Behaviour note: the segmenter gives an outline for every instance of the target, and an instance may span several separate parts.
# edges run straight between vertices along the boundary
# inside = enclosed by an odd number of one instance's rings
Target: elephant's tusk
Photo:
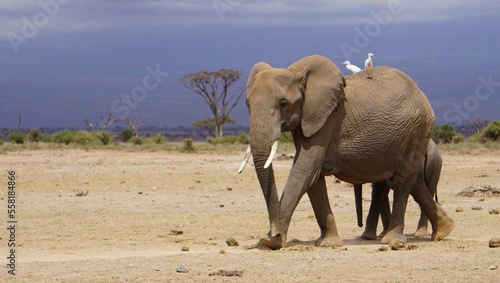
[[[271,151],[269,156],[264,166],[265,169],[267,169],[271,164],[277,152],[278,144],[278,140],[276,140],[273,144],[271,148]]]
[[[244,169],[251,155],[251,149],[250,145],[249,145],[245,154],[244,159],[241,164],[239,168],[238,173],[241,173]]]

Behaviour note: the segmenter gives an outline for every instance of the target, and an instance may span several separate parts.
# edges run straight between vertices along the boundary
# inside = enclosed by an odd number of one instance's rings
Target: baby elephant
[[[377,239],[376,231],[378,224],[378,217],[381,216],[384,229],[380,236],[384,235],[388,228],[389,222],[391,215],[388,193],[390,189],[388,182],[384,181],[385,182],[373,183],[372,198],[369,213],[366,220],[366,226],[361,238],[367,240],[373,240]],[[429,192],[432,197],[436,196],[437,202],[437,185],[439,181],[442,165],[442,158],[434,141],[431,138],[426,151],[424,172],[425,184]],[[354,186],[355,195],[356,209],[359,227],[363,227],[362,218],[362,185],[356,183]],[[418,224],[417,229],[414,235],[417,237],[425,237],[429,235],[428,230],[428,218],[422,210]]]

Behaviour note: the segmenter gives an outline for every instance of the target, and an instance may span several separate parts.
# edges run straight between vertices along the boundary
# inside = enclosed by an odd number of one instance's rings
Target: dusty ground
[[[474,155],[444,154],[444,165],[438,190],[440,202],[455,221],[456,227],[444,241],[432,242],[428,239],[415,239],[408,235],[415,230],[419,212],[418,206],[411,200],[408,208],[405,232],[416,249],[400,251],[378,251],[380,241],[363,241],[357,238],[363,231],[356,224],[352,187],[344,183],[337,184],[332,177],[327,178],[330,200],[345,244],[343,248],[315,248],[313,242],[320,234],[307,197],[302,200],[294,214],[289,232],[290,247],[276,251],[243,248],[256,243],[268,230],[267,215],[263,198],[251,164],[240,176],[236,172],[244,152],[232,154],[186,154],[167,152],[137,152],[86,150],[40,150],[1,153],[0,158],[2,192],[0,222],[7,228],[7,169],[16,170],[17,184],[16,276],[7,275],[8,230],[0,229],[0,282],[500,282],[500,248],[488,248],[488,239],[500,236],[500,215],[487,213],[492,209],[500,209],[500,197],[457,197],[457,193],[469,186],[491,185],[500,188],[500,156],[499,152]],[[274,161],[279,188],[284,186],[291,160]],[[221,270],[240,272],[241,277],[211,275]],[[367,185],[364,192],[365,211],[369,208],[370,190]],[[239,242],[240,247],[227,247],[226,240],[232,237]],[[176,272],[181,265],[187,269],[187,273]],[[481,206],[483,210],[472,210],[471,206]],[[80,192],[89,192],[86,196],[75,196]],[[459,206],[464,208],[463,212],[454,211]],[[183,232],[179,236],[171,230]],[[185,245],[190,251],[181,251]]]

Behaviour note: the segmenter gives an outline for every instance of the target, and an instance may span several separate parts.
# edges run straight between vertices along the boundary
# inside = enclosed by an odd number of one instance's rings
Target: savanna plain
[[[405,231],[410,249],[398,250],[385,249],[379,241],[366,241],[359,238],[364,229],[357,226],[352,185],[327,177],[329,199],[345,246],[334,248],[320,248],[313,246],[319,231],[308,197],[304,196],[295,211],[288,235],[288,247],[275,251],[254,246],[268,231],[267,212],[263,196],[251,161],[240,175],[237,171],[245,151],[245,145],[227,147],[195,144],[196,153],[182,153],[172,148],[160,147],[139,150],[135,147],[111,149],[45,146],[10,148],[0,151],[1,184],[0,225],[7,227],[7,195],[8,169],[16,172],[16,276],[8,274],[9,230],[0,228],[0,282],[500,282],[500,248],[490,248],[487,241],[500,235],[500,214],[490,213],[500,208],[500,196],[456,196],[467,187],[483,187],[500,188],[500,150],[481,148],[466,150],[441,149],[444,161],[438,189],[439,202],[455,222],[455,228],[444,240],[437,242],[411,236],[417,225],[420,209],[410,196],[405,222]],[[291,146],[283,146],[273,164],[279,191],[284,187],[292,162],[289,156],[295,152]],[[363,194],[365,217],[369,206],[372,188],[366,183]],[[229,246],[227,241],[234,238],[238,246]]]

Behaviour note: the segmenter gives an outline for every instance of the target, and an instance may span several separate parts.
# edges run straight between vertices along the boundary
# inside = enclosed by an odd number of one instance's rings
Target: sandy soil
[[[493,209],[500,209],[500,197],[460,197],[455,195],[468,186],[489,185],[500,188],[500,153],[485,153],[474,155],[445,154],[439,190],[439,201],[455,221],[456,227],[445,240],[438,242],[412,237],[419,215],[419,208],[412,199],[409,203],[405,230],[414,249],[395,251],[379,251],[380,241],[364,241],[357,238],[364,228],[357,228],[352,187],[344,183],[335,183],[333,176],[327,179],[330,199],[344,243],[342,248],[317,248],[312,244],[320,234],[307,196],[301,201],[293,217],[289,233],[289,247],[278,251],[247,249],[268,231],[267,212],[254,170],[251,165],[239,176],[236,172],[244,152],[233,154],[187,154],[163,152],[136,152],[85,150],[43,150],[8,152],[0,155],[1,181],[0,220],[7,228],[7,170],[16,170],[16,220],[16,276],[9,275],[7,265],[9,230],[0,229],[0,282],[500,282],[500,248],[488,248],[489,238],[500,237],[500,215],[488,213]],[[291,164],[290,160],[275,160],[274,166],[279,187],[283,187]],[[368,208],[371,190],[367,184],[363,195],[365,214]],[[240,246],[227,246],[227,238],[234,238]],[[186,268],[187,273],[176,272],[178,268]],[[473,210],[472,206],[480,206],[483,210]],[[462,207],[464,212],[456,212],[456,207]]]

